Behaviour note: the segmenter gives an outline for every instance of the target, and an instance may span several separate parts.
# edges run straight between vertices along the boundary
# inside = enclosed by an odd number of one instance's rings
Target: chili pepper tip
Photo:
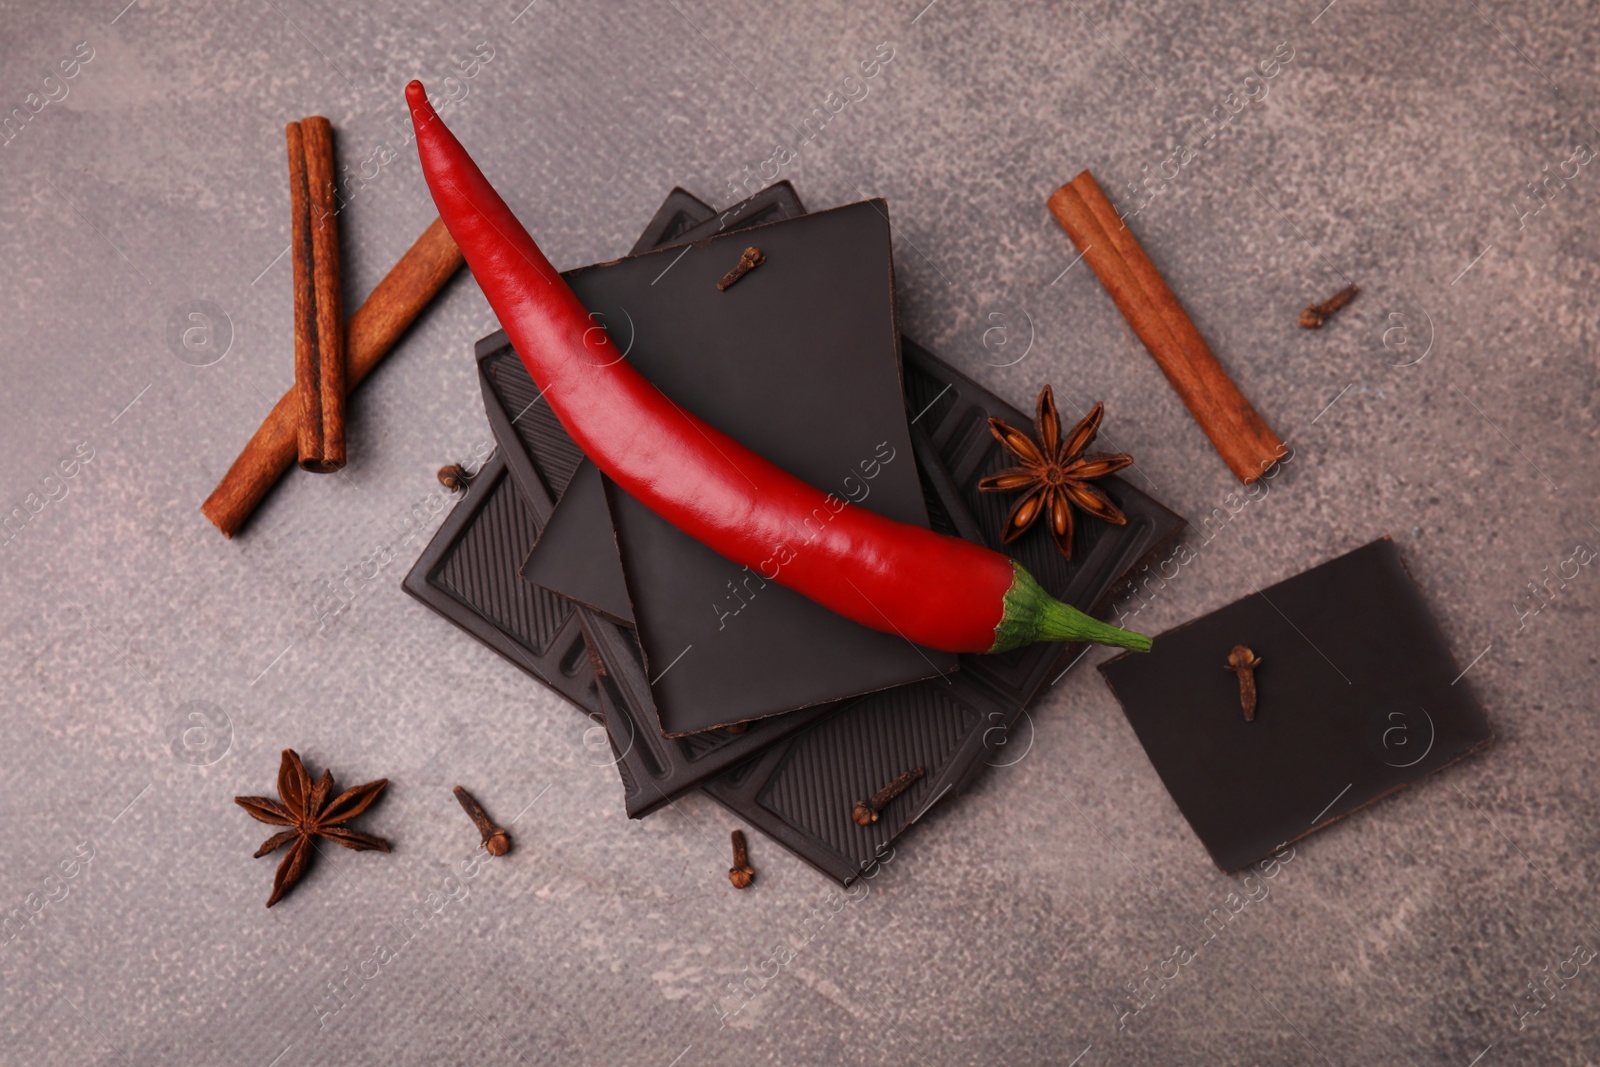
[[[408,103],[413,110],[425,108],[431,109],[428,103],[427,94],[422,82],[418,79],[414,79],[406,85],[405,93]]]

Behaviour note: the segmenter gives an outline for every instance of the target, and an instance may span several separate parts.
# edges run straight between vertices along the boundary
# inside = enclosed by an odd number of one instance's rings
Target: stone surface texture
[[[3,263],[0,626],[0,1061],[33,1064],[625,1063],[630,1064],[1571,1064],[1600,1062],[1596,666],[1600,474],[1596,468],[1600,36],[1589,4],[1490,2],[892,2],[716,5],[703,0],[370,3],[0,0],[0,259]],[[728,887],[730,814],[699,795],[632,823],[593,724],[401,593],[400,580],[450,503],[433,474],[488,442],[470,345],[496,323],[470,276],[458,277],[353,401],[345,472],[288,477],[239,539],[222,539],[197,508],[292,377],[284,123],[326,114],[352,178],[341,220],[352,309],[434,216],[410,145],[402,88],[414,76],[450,102],[443,113],[562,268],[620,255],[675,183],[721,206],[780,170],[814,209],[879,195],[889,200],[905,331],[1019,405],[1050,381],[1067,418],[1104,399],[1107,434],[1163,501],[1190,519],[1193,556],[1127,620],[1156,633],[1388,532],[1398,541],[1499,736],[1495,747],[1302,843],[1267,878],[1220,875],[1173,806],[1087,656],[969,793],[929,814],[876,876],[848,894],[756,834],[752,890]],[[1096,171],[1239,384],[1296,451],[1268,494],[1248,501],[1047,211],[1046,196],[1083,167]],[[249,858],[268,831],[231,804],[235,793],[270,793],[285,745],[350,782],[392,780],[362,826],[395,842],[393,854],[327,852],[291,897],[266,911],[274,860]],[[475,835],[449,792],[459,782],[514,830],[511,856],[471,865]],[[1351,280],[1363,293],[1320,332],[1301,330],[1297,313]]]

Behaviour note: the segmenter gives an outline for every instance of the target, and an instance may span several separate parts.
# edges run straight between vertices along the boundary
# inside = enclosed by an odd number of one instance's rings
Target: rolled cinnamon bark
[[[343,319],[339,246],[333,200],[332,126],[325,117],[312,117],[286,127],[290,183],[296,389],[301,409],[298,437],[299,465],[307,471],[325,473],[340,470],[345,464]]]
[[[345,388],[352,391],[386,355],[426,305],[464,263],[463,256],[441,220],[435,219],[350,318],[345,328]],[[299,393],[292,387],[276,404],[200,510],[230,539],[243,525],[277,480],[296,461],[301,414]]]
[[[312,259],[312,292],[315,303],[315,351],[308,382],[301,383],[303,412],[300,439],[299,460],[301,468],[317,472],[334,472],[345,465],[345,366],[341,260],[335,198],[335,175],[332,125],[326,118],[318,116],[302,120]],[[297,383],[300,378],[297,346]]]
[[[1193,416],[1235,475],[1246,485],[1258,479],[1288,451],[1232,381],[1177,298],[1089,171],[1084,171],[1054,193],[1047,204]]]

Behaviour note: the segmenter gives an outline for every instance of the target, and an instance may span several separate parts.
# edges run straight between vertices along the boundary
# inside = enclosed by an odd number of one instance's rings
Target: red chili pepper
[[[432,108],[418,80],[406,89],[424,174],[442,218],[536,384],[574,441],[616,484],[681,530],[727,557],[867,627],[899,634],[916,643],[952,652],[997,652],[1038,641],[1091,641],[1145,651],[1150,639],[1100,622],[1049,596],[1025,569],[1004,555],[965,540],[885,518],[809,485],[679,407],[627,363]]]

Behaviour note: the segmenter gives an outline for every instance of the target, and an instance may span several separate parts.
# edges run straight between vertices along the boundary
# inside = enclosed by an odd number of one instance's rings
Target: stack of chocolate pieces
[[[600,474],[567,436],[502,333],[476,345],[484,401],[498,446],[405,580],[406,590],[605,724],[630,817],[644,817],[686,790],[699,789],[846,886],[931,807],[948,802],[1007,741],[1010,728],[1079,657],[1083,646],[1038,645],[999,655],[950,655],[861,627],[720,556],[663,522]],[[977,492],[978,480],[1010,464],[986,427],[990,416],[1026,425],[1024,414],[899,333],[887,204],[873,200],[808,215],[786,182],[719,213],[682,190],[673,190],[628,257],[564,275],[628,359],[675,401],[821,489],[890,517],[997,547],[1010,500]],[[1079,522],[1069,561],[1041,525],[1006,547],[1053,595],[1086,611],[1104,610],[1123,576],[1180,531],[1183,520],[1127,482],[1112,476],[1100,484],[1128,518],[1126,526]],[[907,771],[922,774],[865,826],[852,817],[852,808]],[[741,260],[760,264],[719,289]]]

